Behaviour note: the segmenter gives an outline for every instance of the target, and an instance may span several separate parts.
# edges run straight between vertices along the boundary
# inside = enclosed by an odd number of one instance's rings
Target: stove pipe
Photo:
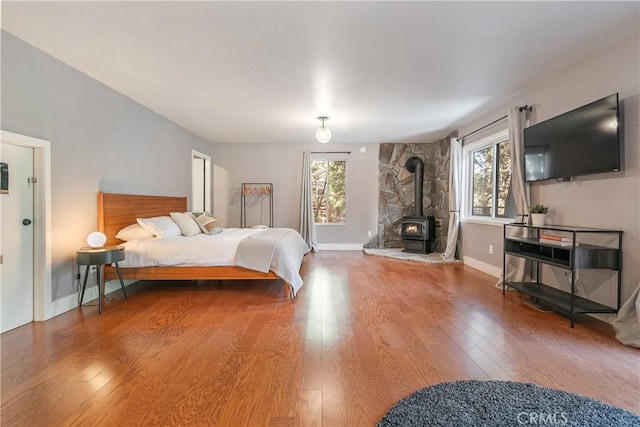
[[[406,169],[411,173],[415,173],[415,216],[419,217],[423,217],[423,176],[424,162],[419,158],[415,156],[409,158],[405,164]]]

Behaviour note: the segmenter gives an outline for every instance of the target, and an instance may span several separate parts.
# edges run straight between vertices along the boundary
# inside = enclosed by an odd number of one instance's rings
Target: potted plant
[[[537,204],[530,207],[529,211],[531,215],[532,225],[535,226],[544,226],[545,222],[546,215],[550,209],[542,204]]]

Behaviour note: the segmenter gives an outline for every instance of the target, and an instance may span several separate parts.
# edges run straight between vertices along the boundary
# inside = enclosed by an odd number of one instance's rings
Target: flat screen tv
[[[617,93],[524,129],[524,154],[525,180],[529,182],[550,179],[566,179],[577,176],[620,170],[620,138],[618,122],[619,116],[618,94]]]

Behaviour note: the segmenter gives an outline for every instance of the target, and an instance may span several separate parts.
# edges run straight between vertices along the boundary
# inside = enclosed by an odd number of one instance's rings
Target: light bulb
[[[87,239],[87,243],[90,247],[95,248],[101,248],[105,244],[107,239],[105,234],[104,234],[100,232],[93,232],[88,235]]]
[[[316,130],[316,139],[321,143],[326,143],[330,140],[332,135],[330,129],[327,127],[323,125]]]

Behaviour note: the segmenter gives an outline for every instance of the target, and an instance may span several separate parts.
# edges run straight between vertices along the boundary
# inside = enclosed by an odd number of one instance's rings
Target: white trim
[[[310,152],[310,160],[313,161],[343,161],[341,160],[347,161],[350,155],[346,152],[337,153],[331,152]]]
[[[507,128],[488,136],[472,143],[463,145],[462,162],[461,199],[461,205],[460,209],[461,217],[461,222],[474,222],[483,224],[494,225],[493,222],[500,226],[506,222],[512,222],[515,218],[510,218],[479,216],[473,216],[471,206],[471,195],[473,177],[472,168],[472,153],[477,151],[504,141],[509,139],[509,133]],[[494,155],[494,173],[491,181],[495,181],[496,159]],[[495,182],[492,185],[495,190]]]
[[[493,226],[502,228],[506,224],[510,224],[514,222],[514,218],[502,219],[503,218],[489,219],[477,219],[477,216],[472,218],[460,219],[460,223],[471,223],[476,224]]]
[[[363,251],[363,244],[361,243],[318,243],[318,251],[326,250],[347,251]]]
[[[207,155],[192,149],[192,157],[195,157],[204,159],[208,161],[211,161],[211,157]]]
[[[95,274],[90,274],[88,280],[89,282],[93,281],[91,288],[89,285],[91,283],[87,283],[87,288],[85,291],[83,302],[85,304],[98,299],[98,292],[97,287],[95,283]],[[112,292],[119,291],[121,294],[121,286],[119,280],[110,280],[105,283],[105,296]],[[131,284],[136,282],[138,280],[123,280],[125,287]],[[79,296],[79,293],[75,293],[76,299],[76,308],[77,306],[77,300]]]
[[[76,292],[68,296],[52,302],[52,317],[59,315],[79,307],[78,300],[81,292]],[[98,295],[97,288],[95,285],[95,275],[91,274],[88,280],[93,283],[88,283],[87,286],[92,285],[85,290],[84,300],[84,304],[90,303],[91,301],[96,300]],[[106,290],[105,295],[115,291],[121,291],[121,287],[118,280],[111,280],[106,282],[105,286]],[[138,280],[124,280],[125,288]]]
[[[509,134],[508,129],[506,126],[505,128],[497,132],[479,140],[464,145],[463,149],[464,148],[468,150],[476,151],[502,141],[506,138],[509,139]]]
[[[1,142],[34,148],[34,173],[39,180],[34,190],[34,321],[43,321],[52,317],[52,284],[51,273],[52,269],[51,252],[51,233],[51,150],[49,141],[4,131],[0,131]]]
[[[502,268],[484,262],[468,256],[463,256],[463,260],[464,264],[470,267],[474,268],[497,278],[500,278],[502,274]]]
[[[66,312],[74,309],[78,307],[78,301],[79,293],[75,293],[73,294],[59,299],[52,302],[51,311],[52,317],[57,316]]]

